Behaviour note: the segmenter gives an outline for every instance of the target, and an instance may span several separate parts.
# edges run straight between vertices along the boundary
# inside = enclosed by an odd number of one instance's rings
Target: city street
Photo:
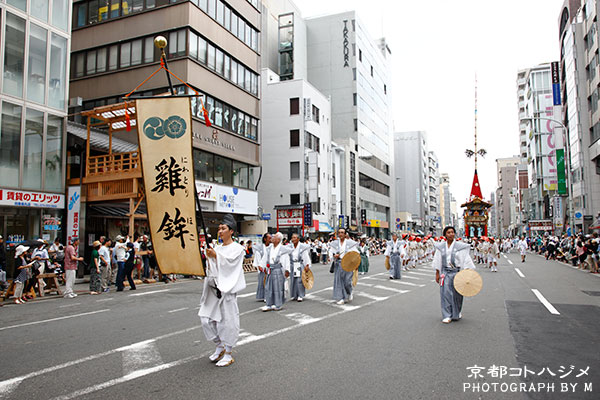
[[[462,320],[446,325],[441,323],[439,292],[430,263],[404,273],[401,281],[388,280],[382,256],[372,257],[370,273],[360,277],[352,303],[338,307],[331,300],[333,276],[326,265],[314,265],[315,285],[303,303],[286,303],[282,312],[260,312],[261,303],[255,300],[256,274],[247,274],[248,287],[238,297],[243,335],[234,351],[235,364],[228,368],[216,368],[207,358],[214,349],[204,338],[197,315],[202,281],[184,280],[174,284],[145,286],[134,292],[112,293],[97,296],[81,295],[71,300],[59,298],[22,305],[7,305],[0,310],[0,338],[4,368],[0,369],[0,399],[171,399],[175,398],[210,399],[368,399],[451,399],[455,398],[496,399],[598,398],[600,387],[600,307],[600,277],[530,254],[522,264],[517,253],[500,257],[498,273],[479,267],[485,285],[478,295],[465,301]]]

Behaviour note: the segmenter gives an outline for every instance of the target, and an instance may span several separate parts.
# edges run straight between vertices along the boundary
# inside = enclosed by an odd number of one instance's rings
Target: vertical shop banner
[[[176,273],[194,275],[204,275],[197,234],[195,187],[193,171],[191,110],[189,98],[154,98],[136,101],[138,136],[145,192],[145,198],[152,241],[156,258],[162,273]]]
[[[67,207],[67,243],[71,243],[72,237],[79,237],[80,204],[81,192],[81,186],[68,186]]]

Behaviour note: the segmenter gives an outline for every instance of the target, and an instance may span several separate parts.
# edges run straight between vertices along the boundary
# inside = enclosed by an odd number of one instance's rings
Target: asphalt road
[[[197,315],[202,281],[184,280],[174,284],[142,285],[137,291],[39,301],[19,306],[10,304],[0,309],[0,338],[3,366],[0,370],[0,399],[281,399],[553,399],[600,398],[600,277],[530,254],[524,264],[516,253],[500,258],[498,274],[479,267],[485,286],[479,295],[465,300],[462,321],[442,325],[438,289],[429,263],[404,274],[401,281],[388,280],[382,257],[372,257],[370,273],[360,277],[353,303],[338,307],[331,301],[333,276],[326,265],[314,265],[315,285],[304,303],[288,302],[280,312],[259,312],[262,303],[255,301],[256,274],[247,274],[248,287],[239,297],[242,330],[240,342],[234,351],[235,364],[228,368],[217,368],[206,358],[214,349],[204,338]]]

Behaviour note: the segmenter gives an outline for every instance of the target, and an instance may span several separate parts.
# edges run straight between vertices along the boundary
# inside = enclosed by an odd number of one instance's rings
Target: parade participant
[[[256,300],[261,301],[265,301],[265,282],[266,266],[267,262],[265,258],[266,249],[270,244],[271,240],[271,236],[269,233],[265,233],[262,238],[262,243],[258,244],[254,246],[254,255],[253,264],[257,269],[258,274],[258,278],[256,294]]]
[[[526,262],[525,261],[527,248],[527,242],[524,237],[525,236],[521,236],[521,240],[519,241],[517,246],[520,252],[522,263]]]
[[[330,243],[329,251],[334,260],[334,273],[333,294],[333,298],[336,302],[336,304],[341,305],[345,302],[350,302],[353,300],[352,289],[352,280],[353,272],[344,271],[341,266],[341,260],[345,254],[351,251],[358,252],[358,244],[353,240],[348,238],[344,228],[339,228],[337,232],[338,239],[334,240]]]
[[[14,280],[15,286],[14,292],[15,304],[21,304],[26,303],[28,299],[23,295],[23,291],[24,285],[27,280],[30,273],[30,269],[34,263],[32,260],[31,262],[25,257],[30,247],[19,245],[15,250],[15,268],[18,274]]]
[[[310,255],[309,257],[310,244],[303,252],[298,233],[293,233],[291,239],[291,245],[293,249],[289,255],[290,266],[291,271],[290,276],[290,296],[291,300],[297,300],[298,302],[302,302],[305,295],[305,288],[302,281],[302,269],[304,269],[307,273],[310,268]]]
[[[392,240],[387,243],[386,249],[384,254],[388,260],[390,267],[390,274],[389,279],[401,279],[401,256],[403,252],[402,245],[401,241],[398,239],[398,235],[394,232],[392,235]]]
[[[232,215],[226,214],[219,226],[219,236],[222,240],[222,244],[206,250],[208,264],[207,269],[207,276],[204,282],[203,291],[198,315],[201,320],[203,330],[207,340],[212,341],[216,344],[216,350],[209,358],[211,362],[216,362],[217,367],[225,367],[233,364],[232,350],[238,340],[240,328],[237,294],[246,287],[243,268],[243,261],[245,253],[244,247],[233,241],[232,237],[235,231],[237,224]]]
[[[497,272],[497,259],[500,255],[499,249],[497,244],[493,238],[490,238],[490,244],[488,250],[488,262],[492,272]]]
[[[360,240],[359,250],[361,257],[361,262],[358,270],[360,275],[363,275],[367,273],[369,269],[369,253],[370,253],[368,244],[367,243],[365,237]]]
[[[416,267],[418,256],[417,242],[415,240],[414,236],[410,236],[409,238],[408,247],[408,257],[409,259],[408,264],[409,268],[416,268]]]
[[[288,254],[292,251],[290,248],[282,244],[283,235],[280,231],[271,237],[271,245],[267,247],[265,255],[266,265],[266,272],[267,276],[265,284],[265,294],[266,306],[262,307],[262,311],[280,311],[285,301],[285,279],[289,277],[289,258]]]
[[[463,300],[463,296],[456,291],[454,287],[454,277],[461,269],[475,269],[475,267],[469,253],[470,247],[468,244],[455,241],[455,231],[454,227],[448,226],[442,231],[447,241],[439,243],[436,247],[436,251],[433,262],[433,266],[436,270],[436,281],[440,286],[440,290],[442,317],[442,322],[447,324],[454,320],[458,320],[463,317],[461,313]]]

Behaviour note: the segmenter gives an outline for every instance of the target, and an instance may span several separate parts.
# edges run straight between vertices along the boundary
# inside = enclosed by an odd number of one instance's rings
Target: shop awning
[[[319,222],[319,232],[332,232],[334,231],[330,224],[326,222]]]
[[[105,132],[101,130],[92,128],[90,131],[90,144],[91,148],[109,152],[109,135]],[[133,152],[137,150],[138,148],[137,144],[132,143],[113,137],[112,144],[113,152],[120,153]],[[67,132],[84,140],[87,140],[87,127],[84,125],[69,121],[67,122]]]
[[[424,235],[424,232],[420,230],[418,230],[415,232],[419,235]]]

